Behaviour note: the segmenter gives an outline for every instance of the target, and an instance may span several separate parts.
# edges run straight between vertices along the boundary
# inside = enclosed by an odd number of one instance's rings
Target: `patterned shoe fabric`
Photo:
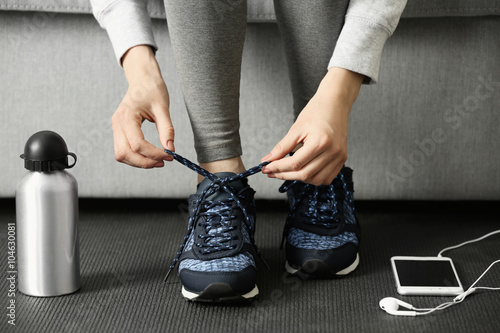
[[[330,185],[315,186],[298,181],[286,181],[281,187],[279,192],[287,192],[291,209],[284,228],[282,246],[285,240],[286,263],[285,267],[288,272],[304,278],[314,277],[321,278],[329,278],[343,276],[353,271],[359,263],[360,228],[358,223],[353,201],[352,169],[343,167],[339,174]]]
[[[250,300],[256,297],[259,292],[256,284],[257,272],[255,260],[255,255],[260,256],[254,240],[255,222],[255,214],[254,191],[248,184],[246,177],[262,170],[262,165],[248,170],[238,175],[228,172],[212,174],[205,170],[199,172],[211,178],[205,178],[199,186],[197,192],[189,197],[189,224],[187,233],[174,261],[170,267],[171,271],[178,262],[178,271],[182,284],[182,294],[187,300],[210,302],[229,302]],[[196,171],[200,167],[176,154],[179,161]]]

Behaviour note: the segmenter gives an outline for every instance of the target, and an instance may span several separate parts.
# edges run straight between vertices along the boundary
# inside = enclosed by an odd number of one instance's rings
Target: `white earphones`
[[[443,310],[453,305],[460,303],[469,295],[473,293],[478,289],[484,289],[484,287],[470,287],[467,291],[459,295],[453,299],[453,301],[443,303],[434,308],[417,308],[410,304],[402,301],[398,299],[390,297],[386,297],[379,302],[381,309],[385,311],[389,314],[396,316],[409,316],[426,315],[434,312],[439,310]],[[402,310],[404,311],[399,310],[400,307],[408,310]]]
[[[412,305],[395,298],[390,297],[386,297],[379,302],[380,307],[389,314],[397,316],[416,316],[418,312],[414,311],[401,311],[400,312],[399,307],[405,308],[409,310],[413,310],[415,309]]]

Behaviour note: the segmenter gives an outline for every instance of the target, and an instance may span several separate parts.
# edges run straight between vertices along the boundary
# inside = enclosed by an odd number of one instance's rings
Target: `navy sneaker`
[[[252,242],[255,223],[255,216],[254,191],[248,184],[246,179],[237,180],[228,184],[238,198],[248,217],[248,222],[242,209],[229,193],[219,189],[203,198],[203,193],[210,189],[212,181],[206,178],[199,186],[198,191],[189,198],[189,215],[195,226],[179,259],[179,275],[183,286],[182,291],[183,296],[189,300],[208,301],[226,301],[251,299],[257,296],[259,292],[256,283],[257,273]],[[219,178],[234,177],[235,173],[215,173]]]
[[[286,181],[280,188],[280,192],[287,192],[291,210],[284,227],[282,246],[285,241],[286,262],[285,267],[287,272],[303,278],[315,277],[324,278],[341,277],[353,271],[359,265],[359,257],[360,229],[354,207],[353,194],[352,169],[343,167],[338,175],[330,185],[315,186],[298,181]]]
[[[256,297],[259,293],[256,283],[257,273],[255,261],[255,255],[261,257],[254,240],[255,222],[255,209],[254,196],[255,192],[248,184],[247,177],[261,171],[266,162],[237,174],[226,172],[212,174],[185,158],[169,150],[164,150],[181,163],[202,175],[206,177],[200,184],[196,193],[191,196],[188,201],[189,215],[189,223],[187,233],[172,263],[165,279],[166,281],[171,271],[179,264],[178,272],[182,283],[182,295],[187,299],[193,301],[218,302],[226,302],[250,300]]]
[[[194,301],[217,302],[226,302],[250,300],[256,297],[259,292],[256,284],[257,272],[255,261],[255,256],[261,258],[254,239],[255,223],[255,209],[254,196],[255,192],[248,184],[247,177],[260,172],[270,162],[265,162],[238,174],[227,172],[213,174],[176,153],[169,150],[164,150],[182,164],[205,177],[199,186],[197,192],[189,197],[189,221],[187,233],[170,267],[165,280],[167,280],[171,271],[179,264],[178,272],[182,283],[182,294],[186,299]]]

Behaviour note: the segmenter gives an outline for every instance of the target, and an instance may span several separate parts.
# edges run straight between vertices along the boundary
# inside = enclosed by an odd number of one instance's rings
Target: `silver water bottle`
[[[25,145],[24,154],[20,156],[25,160],[25,168],[29,171],[19,183],[16,192],[17,249],[18,259],[18,290],[26,295],[42,297],[55,296],[72,293],[80,288],[80,270],[78,232],[77,228],[78,220],[78,187],[76,179],[65,170],[74,166],[76,162],[76,155],[68,152],[66,144],[62,137],[53,131],[40,131],[30,137]],[[74,159],[72,165],[68,164],[68,154]]]

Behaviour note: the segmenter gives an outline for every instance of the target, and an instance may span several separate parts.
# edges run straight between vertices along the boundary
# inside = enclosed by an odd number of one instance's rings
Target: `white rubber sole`
[[[241,295],[234,293],[234,295],[222,295],[219,297],[211,297],[211,299],[203,297],[204,292],[200,293],[195,293],[188,291],[183,287],[181,291],[182,295],[188,300],[193,301],[199,300],[220,302],[229,301],[246,300],[250,300],[258,296],[259,292],[257,285],[255,285],[253,289],[249,292],[245,294]],[[210,287],[208,285],[207,289]]]
[[[359,264],[359,253],[357,253],[355,261],[349,266],[343,270],[340,271],[335,274],[337,275],[346,275],[350,273],[356,269]]]
[[[344,269],[340,271],[335,273],[336,276],[343,276],[348,274],[355,270],[359,264],[359,253],[358,253],[355,260],[351,265]],[[290,274],[295,274],[299,272],[299,270],[295,269],[289,265],[287,261],[285,263],[285,267],[286,271]]]

